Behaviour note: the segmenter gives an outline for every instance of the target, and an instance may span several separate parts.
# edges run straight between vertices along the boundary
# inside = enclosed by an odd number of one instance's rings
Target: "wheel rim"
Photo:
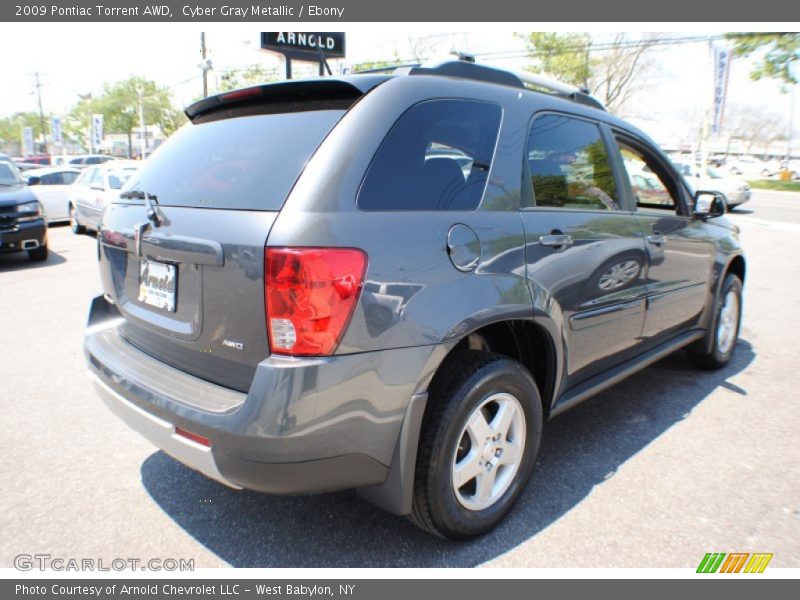
[[[73,229],[77,229],[77,220],[75,215],[75,211],[74,207],[70,206],[69,213],[69,218],[70,224]]]
[[[597,286],[604,290],[610,290],[618,288],[628,283],[638,275],[639,271],[639,263],[633,260],[629,260],[614,265],[601,275]]]
[[[718,320],[717,337],[717,346],[720,353],[727,354],[734,344],[738,327],[739,311],[739,300],[737,294],[730,290],[725,296]]]
[[[494,504],[506,492],[518,472],[524,452],[526,432],[525,415],[519,400],[509,393],[497,393],[489,396],[471,413],[459,436],[459,443],[454,453],[452,465],[452,485],[458,502],[465,508],[475,511],[482,510]]]

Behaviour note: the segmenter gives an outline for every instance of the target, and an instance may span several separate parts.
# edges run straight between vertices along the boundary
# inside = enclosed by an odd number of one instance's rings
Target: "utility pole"
[[[143,94],[143,90],[141,86],[137,86],[137,90],[140,131],[140,156],[143,161],[146,157],[146,133],[144,115]]]
[[[204,98],[208,96],[208,77],[207,79],[208,70],[207,51],[205,39],[205,33],[201,31],[200,38],[201,50],[202,62],[200,66],[202,71],[203,91],[203,96]]]
[[[34,72],[35,84],[35,92],[37,96],[41,133],[46,154],[47,152],[47,139],[42,101],[40,76],[39,72]]]

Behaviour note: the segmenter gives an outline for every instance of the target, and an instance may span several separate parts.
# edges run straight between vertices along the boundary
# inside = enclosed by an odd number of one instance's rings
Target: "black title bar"
[[[222,3],[215,0],[155,0],[151,2],[136,0],[31,0],[12,0],[0,4],[0,21],[13,22],[346,22],[557,22],[761,22],[800,22],[800,3],[783,0],[762,0],[746,3],[721,0],[672,0],[668,2],[644,2],[640,0],[572,0],[568,2],[504,0],[406,0],[389,2],[376,0],[317,0],[310,2],[295,0],[270,1],[264,0],[227,0]]]

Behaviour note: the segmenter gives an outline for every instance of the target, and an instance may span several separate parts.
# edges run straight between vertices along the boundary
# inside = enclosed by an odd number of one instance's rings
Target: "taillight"
[[[366,255],[362,250],[331,248],[267,248],[265,255],[265,285],[266,313],[270,348],[273,353],[308,356],[333,354],[350,320],[361,289],[367,261]]]

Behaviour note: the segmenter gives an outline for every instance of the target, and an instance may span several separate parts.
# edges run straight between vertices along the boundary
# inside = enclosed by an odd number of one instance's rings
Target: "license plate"
[[[175,301],[177,281],[177,266],[150,260],[142,260],[140,264],[139,301],[154,307],[171,312],[175,312]]]

